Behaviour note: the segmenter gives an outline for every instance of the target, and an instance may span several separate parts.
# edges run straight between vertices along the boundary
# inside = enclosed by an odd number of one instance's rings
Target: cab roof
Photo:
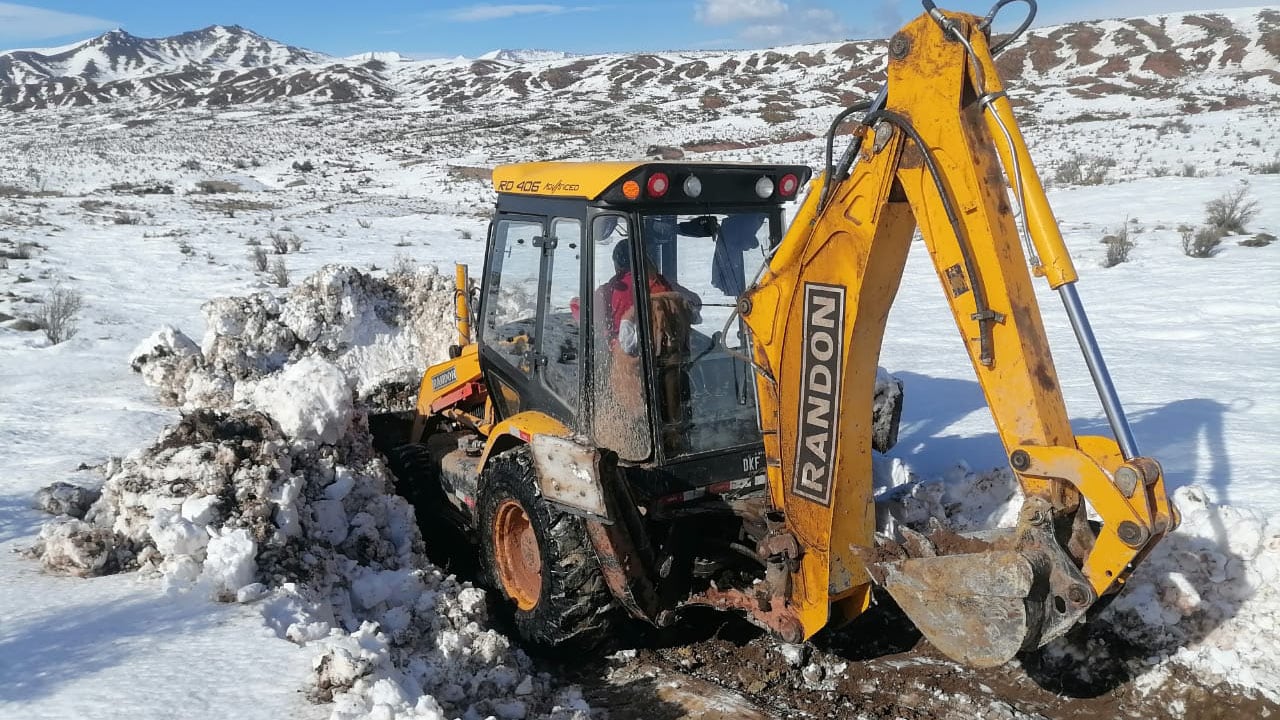
[[[497,166],[491,175],[495,189],[499,194],[571,198],[583,198],[589,201],[600,200],[610,189],[615,191],[609,195],[617,195],[622,184],[629,179],[643,179],[654,173],[667,173],[673,181],[693,174],[706,175],[770,176],[776,178],[788,173],[796,175],[801,185],[808,180],[812,170],[805,166],[753,163],[694,162],[674,161],[631,161],[585,162],[556,161],[508,164]],[[795,197],[781,197],[773,201],[790,200]]]

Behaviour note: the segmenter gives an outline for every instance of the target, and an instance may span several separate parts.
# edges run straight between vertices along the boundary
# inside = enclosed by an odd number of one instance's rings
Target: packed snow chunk
[[[354,414],[351,391],[344,373],[331,363],[317,356],[309,356],[290,366],[277,375],[265,379],[258,384],[253,393],[253,403],[275,419],[285,434],[291,438],[333,444],[344,433]]]
[[[381,705],[390,708],[394,708],[408,705],[409,698],[399,684],[392,680],[384,678],[373,683],[368,696],[375,706]]]
[[[301,644],[321,639],[329,635],[333,624],[332,612],[325,612],[317,598],[319,594],[315,589],[287,581],[274,590],[261,606],[266,625],[279,637]]]
[[[74,518],[83,519],[91,506],[101,495],[101,491],[83,487],[64,482],[55,482],[37,492],[32,505],[37,509],[53,515],[64,515]]]
[[[303,531],[298,506],[298,501],[304,485],[304,479],[300,477],[293,477],[274,490],[271,499],[275,506],[274,515],[274,521],[281,538],[300,537]]]
[[[349,690],[355,685],[356,681],[368,675],[373,671],[378,658],[378,654],[362,650],[357,643],[344,642],[338,645],[336,638],[333,645],[324,653],[316,657],[313,662],[312,683],[312,698],[321,702],[331,702],[334,698],[334,694]]]
[[[254,602],[266,596],[268,592],[266,585],[260,582],[256,582],[242,587],[237,591],[235,601],[242,604]]]
[[[203,555],[205,548],[210,544],[210,538],[203,525],[197,525],[171,509],[161,508],[149,523],[148,531],[156,547],[164,556],[183,555],[192,556]]]
[[[255,379],[279,370],[284,366],[298,346],[297,339],[290,330],[279,322],[281,300],[269,293],[259,293],[247,297],[217,298],[202,305],[207,330],[200,346],[205,360],[204,372],[234,383],[246,379]]]
[[[220,504],[220,499],[212,495],[190,497],[183,501],[181,508],[181,516],[195,525],[204,526],[213,522],[218,515],[218,508]]]
[[[30,554],[40,558],[45,569],[54,573],[85,577],[106,574],[113,571],[117,538],[107,529],[92,526],[82,521],[73,519],[65,522],[53,522],[44,525]]]
[[[189,375],[203,358],[198,345],[178,329],[170,325],[165,325],[136,346],[129,357],[129,364],[133,371],[141,374],[148,385],[160,389],[162,401],[179,404],[185,399],[182,390],[185,386]]]
[[[136,372],[142,372],[145,365],[163,357],[191,357],[200,355],[200,347],[179,330],[171,325],[164,325],[137,345],[129,357],[130,366]]]
[[[254,582],[257,572],[256,554],[257,546],[247,530],[237,529],[221,533],[209,540],[206,551],[207,555],[200,581],[207,583],[216,594],[221,595],[229,593],[233,597],[242,588]]]
[[[358,608],[365,609],[374,608],[390,597],[395,585],[399,583],[403,573],[391,570],[380,571],[373,571],[366,568],[358,568],[351,584],[351,591],[352,599]]]
[[[800,644],[780,643],[775,647],[791,667],[798,667],[805,663],[808,653],[808,647],[804,644]]]

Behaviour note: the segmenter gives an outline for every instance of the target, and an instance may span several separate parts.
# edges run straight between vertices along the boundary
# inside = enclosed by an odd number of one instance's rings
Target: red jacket
[[[604,286],[609,294],[609,317],[610,321],[609,330],[611,337],[617,336],[623,317],[635,305],[635,292],[633,286],[633,275],[631,271],[626,271],[616,276]],[[650,295],[662,292],[670,292],[673,288],[659,273],[650,273],[648,279],[648,288]]]

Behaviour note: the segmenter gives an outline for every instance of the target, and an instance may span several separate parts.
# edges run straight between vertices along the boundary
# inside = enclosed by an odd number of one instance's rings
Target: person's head
[[[630,244],[628,240],[624,239],[615,244],[612,253],[613,262],[616,273],[622,273],[631,270],[631,259]]]
[[[630,246],[630,239],[623,239],[614,246],[612,253],[612,258],[616,274],[621,274],[632,270],[632,258]],[[646,260],[647,269],[651,272],[656,271],[655,253],[652,246],[648,246],[648,256]]]

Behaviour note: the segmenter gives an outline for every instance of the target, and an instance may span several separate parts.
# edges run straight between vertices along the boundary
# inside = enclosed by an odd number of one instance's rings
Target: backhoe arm
[[[874,107],[855,134],[856,157],[847,174],[818,179],[763,277],[745,296],[740,308],[752,332],[772,503],[782,517],[777,534],[792,536],[800,549],[782,593],[805,638],[827,624],[832,615],[848,618],[867,607],[871,581],[883,584],[931,642],[952,658],[976,665],[994,665],[1064,634],[1100,595],[1119,588],[1134,565],[1175,522],[1156,461],[1139,457],[1074,292],[1076,274],[1000,84],[984,29],[976,16],[933,11],[907,25],[891,39],[887,92],[882,106]],[[1005,448],[1027,498],[1018,527],[980,542],[955,536],[927,538],[908,531],[903,543],[876,546],[871,476],[872,398],[883,331],[918,224]],[[1035,270],[1063,295],[1117,438],[1076,437],[1071,429],[1005,180],[1024,209]],[[1100,530],[1086,521],[1082,495],[1102,519]]]

